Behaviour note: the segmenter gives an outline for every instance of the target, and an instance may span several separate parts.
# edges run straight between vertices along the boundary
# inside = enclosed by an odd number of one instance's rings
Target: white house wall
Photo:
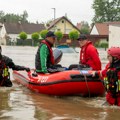
[[[10,38],[11,42],[17,42],[17,39],[21,39],[19,38],[19,34],[8,34],[8,35]],[[29,34],[27,34],[27,39],[31,39],[31,35]]]
[[[109,28],[109,48],[113,46],[120,47],[120,26],[116,26],[110,25]]]
[[[61,19],[55,26],[56,31],[60,31],[64,34],[69,34],[69,32],[73,30],[77,30],[73,25],[66,20],[65,19]],[[51,29],[54,30],[54,28]],[[79,31],[78,30],[78,32],[79,32]]]
[[[99,35],[99,34],[95,25],[94,26],[90,34],[93,35]]]
[[[6,32],[4,24],[3,25],[0,29],[0,45],[3,44],[1,45],[6,45],[6,39],[5,38]]]
[[[10,41],[12,42],[16,42],[18,37],[18,34],[8,34],[9,38],[10,36]]]
[[[31,36],[31,34],[27,34],[27,39],[32,39]]]

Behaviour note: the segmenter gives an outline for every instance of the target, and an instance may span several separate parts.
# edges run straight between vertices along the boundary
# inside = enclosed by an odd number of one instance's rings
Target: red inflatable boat
[[[32,90],[38,92],[42,94],[55,95],[59,96],[72,95],[92,96],[103,96],[105,92],[104,86],[102,80],[101,80],[97,77],[92,77],[91,74],[92,71],[78,70],[69,70],[61,72],[59,72],[51,74],[39,74],[36,76],[34,76],[32,75],[33,71],[31,70],[32,71],[28,73],[25,71],[13,71],[13,76],[15,80],[16,80],[23,85]]]

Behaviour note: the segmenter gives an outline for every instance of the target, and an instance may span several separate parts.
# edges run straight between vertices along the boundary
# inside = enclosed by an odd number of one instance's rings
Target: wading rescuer
[[[2,55],[2,49],[0,45],[0,86],[2,86],[11,87],[12,85],[12,81],[11,83],[10,77],[9,68],[11,68],[13,70],[26,70],[27,72],[31,70],[30,69],[23,66],[15,65],[11,58],[10,58],[6,56]]]
[[[95,72],[94,76],[97,75],[98,75],[104,79],[104,84],[107,92],[106,97],[106,101],[111,105],[115,105],[120,106],[120,47],[112,47],[108,49],[107,53],[107,57],[109,61],[109,62],[106,66],[104,70],[96,72]]]

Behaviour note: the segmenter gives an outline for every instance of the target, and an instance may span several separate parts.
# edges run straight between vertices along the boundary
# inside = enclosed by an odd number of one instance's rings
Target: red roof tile
[[[120,22],[106,22],[102,23],[95,23],[96,28],[100,36],[101,35],[108,35],[109,33],[109,25],[120,25]]]

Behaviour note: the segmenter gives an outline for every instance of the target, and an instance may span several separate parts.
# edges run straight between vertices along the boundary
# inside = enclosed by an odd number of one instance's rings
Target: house
[[[1,44],[5,45],[6,44],[5,35],[6,35],[5,28],[4,28],[2,23],[0,23],[0,46]]]
[[[120,47],[120,24],[118,25],[114,25],[116,24],[112,25],[109,25],[109,48],[113,46]]]
[[[102,42],[106,42],[109,41],[110,30],[109,29],[111,25],[114,26],[114,25],[117,26],[115,25],[119,26],[120,24],[120,22],[106,22],[102,23],[95,23],[92,28],[90,34],[91,38],[93,38],[97,40],[100,40],[101,44]]]
[[[13,43],[17,42],[17,39],[19,39],[19,33],[23,31],[26,32],[28,37],[27,38],[27,39],[31,39],[31,34],[35,32],[40,32],[42,30],[46,29],[44,25],[45,24],[41,24],[27,23],[19,23],[21,22],[17,23],[10,23],[4,22],[6,23],[0,24],[0,44],[7,45],[9,41],[10,42]]]
[[[51,22],[47,28],[48,30],[53,31],[60,31],[64,34],[69,34],[70,31],[75,30],[79,32],[80,34],[80,31],[68,18],[64,16],[61,17],[56,19]]]
[[[49,25],[48,27],[47,25],[47,30],[54,31],[61,31],[63,33],[63,37],[61,41],[61,44],[66,43],[70,44],[68,45],[72,44],[71,39],[70,41],[68,35],[70,31],[74,30],[78,31],[79,34],[80,32],[80,31],[67,17],[63,16],[61,17],[56,19],[52,21]]]
[[[108,35],[108,24],[104,23],[95,23],[92,28],[91,32],[89,33],[92,35]]]
[[[94,41],[99,41],[101,43],[107,43],[108,39],[108,24],[104,23],[95,23],[95,25],[94,23],[90,32],[91,39]]]

